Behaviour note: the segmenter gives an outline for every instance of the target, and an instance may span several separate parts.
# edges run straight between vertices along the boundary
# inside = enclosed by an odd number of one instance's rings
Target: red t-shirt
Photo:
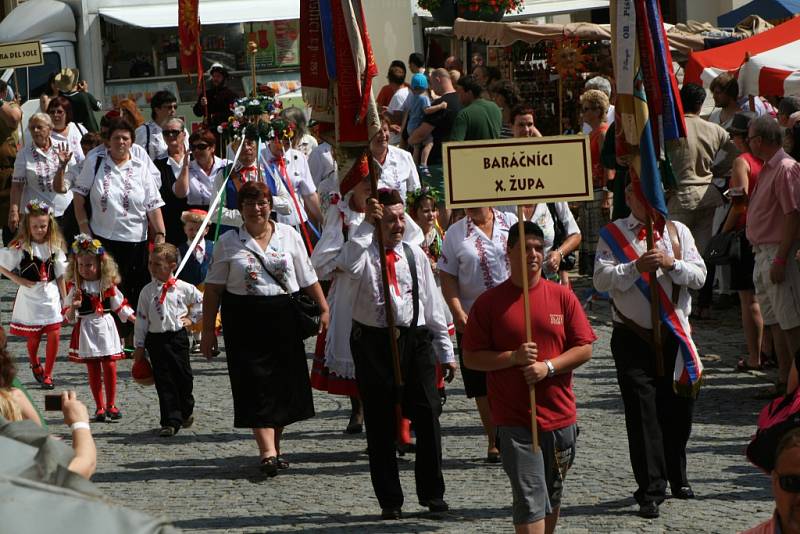
[[[578,299],[569,288],[541,279],[529,292],[532,334],[538,349],[539,360],[553,359],[573,347],[591,344],[596,337]],[[500,351],[515,350],[526,341],[522,291],[509,280],[484,292],[472,306],[462,341],[464,350],[472,351],[485,350]],[[529,389],[520,367],[515,367],[487,372],[488,397],[493,420],[496,425],[530,427],[530,400]],[[537,420],[540,431],[551,431],[566,427],[576,421],[575,399],[572,390],[572,372],[544,379],[536,384]]]

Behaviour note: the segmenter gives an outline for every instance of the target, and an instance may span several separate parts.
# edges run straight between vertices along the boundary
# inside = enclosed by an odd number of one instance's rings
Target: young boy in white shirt
[[[163,243],[155,246],[149,257],[148,267],[153,280],[141,290],[138,303],[134,337],[135,346],[134,359],[138,361],[144,359],[146,349],[152,367],[160,408],[160,437],[172,437],[182,428],[189,428],[194,422],[193,376],[189,359],[190,344],[187,326],[199,322],[202,310],[202,293],[191,284],[174,278],[173,273],[177,266],[178,250],[173,244]]]

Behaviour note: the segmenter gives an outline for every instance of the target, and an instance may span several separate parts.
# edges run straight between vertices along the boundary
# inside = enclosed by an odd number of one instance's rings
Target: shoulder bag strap
[[[96,180],[96,175],[102,164],[104,158],[102,156],[98,156],[95,161],[94,173],[94,177]]]
[[[147,152],[148,156],[152,157],[150,150],[151,130],[149,124],[145,122],[146,132],[146,139],[145,148]]]
[[[285,293],[290,295],[292,294],[284,283],[270,271],[260,254],[246,246],[244,248],[254,254],[261,264],[264,270],[281,288]]]
[[[409,265],[410,274],[412,279],[413,314],[412,316],[411,327],[416,327],[418,321],[419,307],[419,290],[415,257],[411,248],[406,242],[402,243],[405,256]]]

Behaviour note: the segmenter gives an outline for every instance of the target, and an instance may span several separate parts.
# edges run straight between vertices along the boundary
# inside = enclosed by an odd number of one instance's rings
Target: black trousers
[[[611,347],[617,372],[617,377],[624,404],[626,425],[631,463],[638,488],[634,495],[638,503],[653,501],[659,503],[664,500],[667,481],[674,490],[688,484],[686,469],[686,445],[690,437],[694,399],[678,396],[672,388],[677,340],[671,335],[665,335],[663,341],[664,377],[656,377],[654,355],[650,345],[630,329],[622,325],[615,324],[612,334]]]
[[[151,280],[148,268],[148,242],[126,242],[98,237],[104,248],[115,260],[118,266],[121,279],[119,287],[131,307],[136,309],[140,291]],[[115,324],[121,337],[125,337],[133,331],[133,324],[129,322],[121,322],[114,313]]]
[[[364,407],[371,480],[381,508],[401,507],[404,501],[395,450],[397,431],[396,401],[398,396],[393,379],[393,365],[389,344],[388,329],[369,327],[354,321],[350,341],[359,391]],[[398,342],[401,358],[401,368],[404,385],[401,393],[402,415],[413,422],[416,434],[415,476],[417,495],[420,502],[444,497],[445,486],[442,471],[441,434],[439,420],[441,406],[436,384],[435,362],[430,333],[424,328],[401,328]]]
[[[179,429],[185,419],[192,415],[195,401],[192,393],[193,389],[193,377],[189,357],[189,339],[186,329],[174,332],[148,333],[145,339],[145,347],[148,353],[154,376],[155,385],[159,400],[161,426]]]

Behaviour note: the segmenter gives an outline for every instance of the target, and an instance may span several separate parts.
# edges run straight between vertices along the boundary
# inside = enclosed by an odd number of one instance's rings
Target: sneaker
[[[174,436],[176,433],[176,429],[170,426],[166,426],[161,428],[158,434],[161,437],[170,437]]]
[[[42,389],[49,390],[53,390],[54,386],[53,381],[51,376],[45,376],[42,381]]]
[[[95,422],[105,422],[106,420],[106,413],[104,409],[100,408],[98,408],[95,413]]]
[[[182,428],[187,429],[185,428],[189,428],[193,425],[194,421],[194,417],[193,414],[192,414],[187,417],[184,420],[182,424]]]
[[[118,420],[122,418],[122,414],[120,410],[115,406],[112,405],[108,410],[108,415],[111,420]]]

